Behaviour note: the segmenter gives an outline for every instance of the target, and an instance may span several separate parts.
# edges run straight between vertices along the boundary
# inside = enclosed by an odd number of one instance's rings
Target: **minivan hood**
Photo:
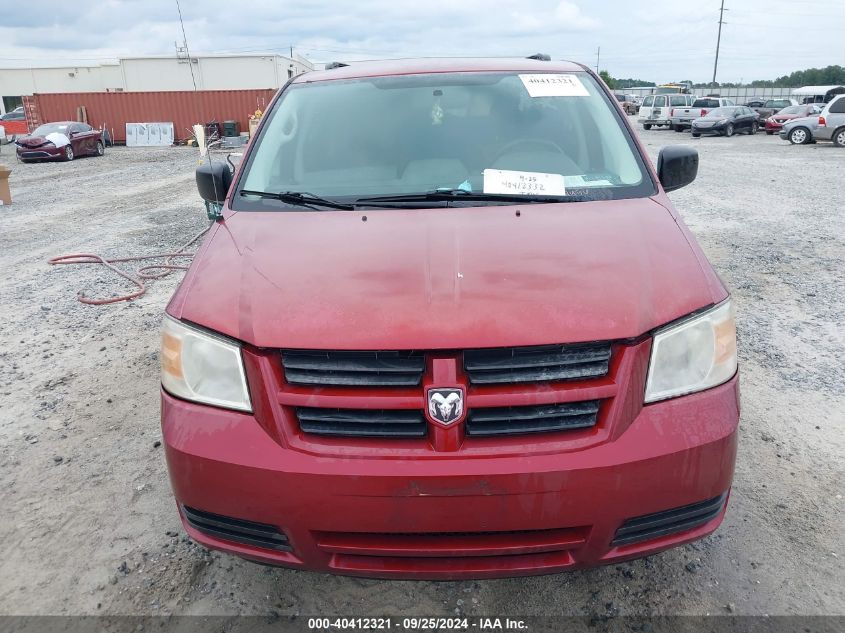
[[[214,228],[168,308],[169,314],[260,347],[315,349],[447,349],[531,345],[631,338],[724,298],[725,291],[668,210],[650,198],[582,203],[464,208],[307,212],[235,212]]]

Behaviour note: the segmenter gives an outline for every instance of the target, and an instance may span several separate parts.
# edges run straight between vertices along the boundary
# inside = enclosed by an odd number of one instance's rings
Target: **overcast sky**
[[[180,0],[191,54],[274,52],[285,54],[290,49],[315,61],[365,59],[408,56],[523,55],[539,52],[596,66],[596,50],[601,47],[600,67],[613,75],[662,82],[686,80],[709,81],[712,76],[720,0],[346,0],[304,0],[297,2],[258,0]],[[174,54],[174,41],[182,39],[175,0],[38,0],[34,3],[6,3],[0,14],[0,67],[93,64],[123,56]],[[795,70],[845,63],[845,0],[726,0],[718,81],[771,79]]]

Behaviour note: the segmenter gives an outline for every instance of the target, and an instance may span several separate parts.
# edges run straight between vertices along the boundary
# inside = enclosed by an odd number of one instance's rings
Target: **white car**
[[[653,126],[664,126],[669,127],[671,124],[670,117],[673,108],[683,108],[691,106],[696,97],[694,95],[675,93],[677,94],[651,95],[645,97],[639,111],[639,121],[645,130],[649,130]]]

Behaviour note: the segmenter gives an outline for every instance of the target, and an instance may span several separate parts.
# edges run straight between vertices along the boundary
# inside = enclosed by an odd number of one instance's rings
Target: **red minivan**
[[[739,405],[734,309],[728,293],[665,194],[696,178],[697,152],[684,146],[665,147],[654,170],[612,93],[586,66],[536,56],[525,59],[433,59],[337,64],[292,79],[276,96],[234,175],[223,160],[204,164],[197,171],[198,187],[216,221],[166,310],[162,335],[162,428],[173,491],[185,529],[197,543],[263,563],[356,576],[441,579],[514,576],[555,572],[637,558],[701,538],[715,530],[724,517],[734,469]]]

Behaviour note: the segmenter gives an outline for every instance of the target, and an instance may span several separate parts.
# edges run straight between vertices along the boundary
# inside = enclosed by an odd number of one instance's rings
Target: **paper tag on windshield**
[[[564,178],[561,174],[556,174],[488,169],[484,169],[483,174],[483,193],[496,194],[537,195],[561,196],[566,195],[565,189]]]
[[[579,96],[584,97],[589,96],[589,92],[578,77],[572,74],[559,74],[544,73],[540,74],[523,74],[519,75],[526,89],[531,97]]]

